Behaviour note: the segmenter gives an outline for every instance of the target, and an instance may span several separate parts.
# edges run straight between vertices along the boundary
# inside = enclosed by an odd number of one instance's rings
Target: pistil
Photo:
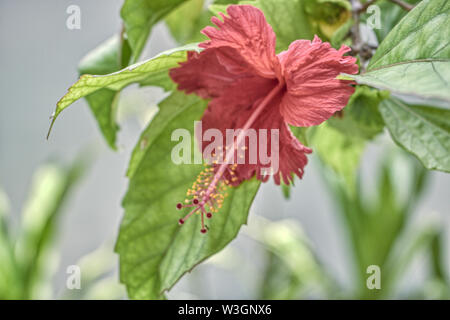
[[[194,197],[190,204],[188,199],[185,205],[177,203],[177,209],[181,210],[183,208],[190,207],[194,208],[185,217],[179,220],[179,225],[183,224],[191,216],[195,213],[201,213],[201,233],[206,233],[208,229],[204,222],[204,215],[208,218],[212,218],[212,212],[217,212],[220,208],[227,194],[225,192],[230,183],[224,176],[225,172],[229,172],[232,177],[235,174],[236,164],[232,164],[235,156],[235,151],[239,149],[245,137],[245,133],[254,123],[258,117],[267,106],[285,87],[285,83],[279,83],[263,100],[256,108],[246,122],[236,138],[236,142],[233,141],[233,146],[230,148],[226,148],[225,160],[222,162],[217,170],[211,167],[202,172],[194,183],[192,188],[188,191],[187,195]]]

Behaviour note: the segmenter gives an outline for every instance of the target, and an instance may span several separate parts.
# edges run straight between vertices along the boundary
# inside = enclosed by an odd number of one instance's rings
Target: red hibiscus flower
[[[221,14],[223,21],[213,16],[212,21],[218,28],[208,26],[201,32],[211,39],[200,44],[202,52],[189,52],[187,61],[170,71],[170,76],[178,85],[178,89],[211,100],[202,118],[202,132],[212,128],[220,130],[225,136],[226,129],[268,129],[277,129],[279,133],[278,152],[279,167],[273,174],[275,182],[279,185],[281,178],[287,185],[292,181],[294,174],[301,178],[307,161],[306,154],[313,152],[297,140],[290,130],[289,125],[306,127],[320,124],[345,106],[354,90],[351,81],[335,79],[341,73],[354,74],[358,72],[355,57],[343,56],[351,49],[343,45],[338,51],[331,47],[329,43],[323,43],[316,35],[313,41],[305,40],[297,40],[290,45],[288,50],[275,55],[276,36],[260,10],[250,5],[232,5],[227,8],[228,16]],[[238,147],[246,149],[250,146],[245,141],[245,136],[240,134],[231,146],[226,146],[220,155],[224,160],[220,165],[216,162],[202,174],[188,193],[191,198],[186,205],[178,204],[176,208],[193,207],[192,211],[184,218],[179,221],[181,225],[192,213],[201,213],[202,221],[202,234],[207,231],[204,224],[204,215],[209,218],[220,207],[224,197],[224,186],[230,184],[234,186],[254,176],[263,181],[267,181],[268,175],[263,171],[272,165],[260,162],[231,165],[229,160],[234,158]],[[272,143],[270,137],[266,143]],[[207,146],[203,142],[202,150]]]

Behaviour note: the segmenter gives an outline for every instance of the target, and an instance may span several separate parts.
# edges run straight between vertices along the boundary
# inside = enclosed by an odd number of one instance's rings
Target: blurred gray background
[[[55,284],[57,293],[65,286],[66,265],[75,264],[78,259],[106,241],[115,239],[123,211],[120,204],[127,187],[125,172],[131,151],[146,120],[130,116],[132,110],[139,110],[139,114],[150,112],[163,95],[160,90],[128,88],[121,97],[119,152],[114,152],[107,147],[84,100],[77,102],[65,111],[56,122],[49,142],[45,138],[55,104],[77,78],[76,65],[86,53],[120,30],[121,24],[119,13],[122,0],[70,1],[60,0],[31,1],[19,0],[1,0],[0,5],[0,60],[2,76],[0,80],[0,184],[10,198],[12,210],[17,216],[25,199],[33,171],[47,160],[56,158],[69,164],[82,149],[93,145],[97,152],[96,160],[66,205],[59,233],[62,256]],[[251,212],[274,220],[291,217],[300,221],[319,257],[344,285],[352,282],[352,273],[349,269],[346,242],[337,212],[318,173],[319,167],[314,164],[314,155],[303,180],[297,182],[290,201],[284,201],[280,190],[270,183],[264,185],[258,195]],[[251,298],[262,269],[258,269],[258,262],[261,257],[257,244],[241,233],[231,246],[240,256],[239,273],[209,264],[202,265],[173,289],[170,297],[195,297],[207,293],[207,298]],[[450,228],[449,198],[450,176],[442,173],[433,173],[428,188],[417,213],[417,219],[433,217]],[[164,26],[160,25],[154,31],[142,58],[150,57],[175,45]],[[363,174],[372,175],[376,158],[380,155],[381,145],[392,144],[386,135],[379,138],[367,151],[364,158]],[[81,30],[67,30],[66,25],[66,9],[72,3],[81,7]],[[419,260],[409,279],[419,279],[423,268]],[[196,288],[189,284],[194,277],[201,280],[201,288]]]

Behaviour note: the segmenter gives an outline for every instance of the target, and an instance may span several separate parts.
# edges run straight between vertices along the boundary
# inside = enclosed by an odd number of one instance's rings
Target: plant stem
[[[413,5],[401,0],[388,0],[391,2],[399,6],[403,9],[407,11],[409,11],[413,9],[414,7],[414,5]]]
[[[366,2],[362,5],[362,6],[359,11],[359,13],[364,13],[367,9],[370,6],[376,2],[378,0],[370,0]]]
[[[362,40],[361,40],[359,24],[360,22],[360,11],[362,8],[362,6],[359,0],[350,0],[352,8],[352,15],[353,23],[354,23],[351,29],[352,45],[352,50],[356,51],[354,52],[358,54],[360,50],[362,45]]]
[[[360,0],[349,0],[351,4],[352,8],[352,13],[353,25],[350,31],[352,40],[352,51],[351,55],[356,56],[358,55],[360,60],[360,71],[363,73],[367,62],[371,57],[373,53],[373,47],[363,41],[361,37],[360,24],[360,17],[367,9],[378,0],[371,0],[367,1],[363,4],[361,4]]]

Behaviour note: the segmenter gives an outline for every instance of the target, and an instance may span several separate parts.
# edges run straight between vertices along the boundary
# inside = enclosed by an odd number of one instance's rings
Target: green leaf
[[[194,122],[200,118],[206,106],[206,102],[193,95],[188,96],[176,91],[160,104],[160,111],[143,134],[133,154],[128,173],[130,179],[128,191],[123,201],[125,212],[115,250],[120,254],[120,280],[126,285],[130,299],[150,299],[163,298],[163,293],[174,285],[182,275],[207,258],[224,248],[237,234],[242,224],[246,223],[249,208],[258,189],[260,183],[255,180],[247,181],[237,188],[230,188],[223,206],[219,212],[208,222],[209,230],[207,234],[200,234],[200,221],[198,215],[192,216],[181,228],[176,221],[187,212],[176,211],[176,203],[185,199],[185,194],[197,177],[203,166],[191,164],[175,165],[171,158],[171,150],[179,142],[171,142],[171,135],[174,130],[184,128],[190,131],[193,137]]]
[[[313,149],[318,155],[324,164],[330,168],[335,172],[346,182],[351,193],[355,187],[355,178],[356,172],[359,166],[360,158],[365,146],[365,141],[357,136],[351,137],[343,134],[339,131],[329,126],[327,122],[313,129],[311,140],[311,144]]]
[[[121,16],[123,20],[129,43],[133,53],[132,60],[134,62],[138,61],[140,55],[144,47],[153,26],[179,5],[187,0],[126,0],[123,5],[121,11]]]
[[[106,89],[102,89],[98,91],[87,96],[86,97],[88,104],[96,119],[100,129],[109,146],[116,151],[116,138],[119,127],[116,121],[116,115],[117,107],[119,96],[119,92],[112,90]]]
[[[235,4],[240,4],[240,1],[238,0],[214,0],[212,4],[208,6],[208,10],[215,15],[218,16],[220,12],[225,13],[228,6],[228,5]]]
[[[153,58],[130,66],[120,71],[105,75],[82,75],[78,81],[68,89],[68,91],[60,100],[57,104],[49,130],[49,134],[55,121],[59,114],[66,108],[79,99],[103,89],[107,89],[111,91],[118,91],[131,84],[137,83],[142,86],[151,85],[161,86],[165,89],[173,89],[173,84],[168,75],[168,70],[177,66],[181,62],[186,60],[188,50],[199,50],[197,44],[191,44],[185,46],[169,50],[162,53]]]
[[[9,238],[7,238],[5,233],[0,233],[0,258],[1,262],[0,267],[0,299],[4,300],[15,299],[20,299],[20,277],[16,263],[14,257],[13,246]]]
[[[349,36],[351,28],[353,25],[353,19],[349,18],[348,20],[337,29],[335,31],[330,39],[330,42],[334,48],[338,49],[340,48],[342,44],[344,44],[348,46],[351,46],[351,40]]]
[[[0,299],[4,300],[9,299],[16,299],[20,297],[18,282],[19,284],[19,274],[14,255],[14,247],[13,240],[11,236],[9,218],[10,218],[9,211],[9,201],[7,196],[0,187],[0,262]]]
[[[212,13],[217,16],[219,16],[219,13],[226,13],[226,12],[228,5],[229,4],[211,4],[208,8],[208,10]]]
[[[0,186],[0,235],[3,234],[7,235],[8,231],[9,217],[9,200],[7,196],[4,192]]]
[[[302,0],[305,4],[306,12],[313,18],[317,20],[322,20],[326,21],[331,25],[339,20],[339,16],[342,12],[342,10],[351,10],[351,4],[346,0]]]
[[[408,13],[389,34],[380,45],[370,62],[366,73],[359,76],[352,76],[358,83],[389,90],[397,94],[414,96],[424,99],[440,100],[450,104],[450,44],[450,29],[445,27],[450,24],[450,2],[446,0],[424,0]]]
[[[435,100],[442,101],[446,104],[450,104],[450,60],[444,60],[426,59],[422,61],[417,60],[413,62],[408,62],[389,66],[367,72],[359,76],[358,75],[350,76],[360,84],[371,86],[383,90],[388,90],[394,94],[411,96],[421,99]]]
[[[332,117],[328,120],[328,124],[334,128],[349,136],[358,136],[365,139],[371,139],[376,135],[383,131],[384,123],[382,118],[378,110],[379,103],[386,97],[386,93],[363,86],[357,86],[354,94],[351,96],[347,105],[340,114]]]
[[[231,4],[235,4],[239,3],[239,0],[213,0],[214,4],[225,5]]]
[[[101,89],[85,97],[98,123],[101,132],[111,148],[116,149],[116,134],[119,128],[116,122],[115,113],[119,94],[117,91],[108,89]],[[121,69],[119,54],[121,47],[119,36],[114,36],[88,54],[80,63],[78,67],[80,75],[87,74],[92,74],[103,75],[115,72]]]
[[[411,106],[404,103],[397,99],[391,98],[382,102],[379,109],[389,130],[392,137],[398,144],[417,157],[423,164],[428,169],[450,172],[450,159],[449,155],[450,147],[450,110],[424,106]]]
[[[183,44],[195,42],[200,42],[206,40],[206,36],[205,36],[199,32],[207,25],[210,24],[210,19],[213,15],[208,11],[204,9],[204,0],[189,0],[181,5],[170,13],[165,20],[168,27],[172,35],[179,44]]]
[[[141,162],[155,141],[162,133],[166,128],[167,125],[182,113],[186,112],[185,108],[190,106],[205,103],[193,95],[186,95],[184,96],[176,91],[164,100],[158,105],[159,109],[158,113],[147,127],[142,133],[140,137],[139,142],[135,147],[133,151],[127,172],[127,176],[131,179],[133,177]],[[186,99],[183,104],[182,99]],[[177,106],[181,106],[178,109]]]
[[[307,15],[316,32],[323,40],[331,39],[334,33],[351,18],[351,5],[349,1],[345,0],[301,0],[304,4]]]
[[[370,62],[368,69],[372,70],[376,68],[384,67],[391,64],[422,59],[448,59],[450,56],[449,35],[450,29],[441,27],[447,25],[450,21],[450,3],[446,0],[424,0],[412,10],[408,14],[389,34],[380,45]]]
[[[249,227],[245,229],[245,234],[251,238],[261,243],[267,251],[269,260],[265,271],[260,295],[260,299],[292,299],[305,298],[310,294],[313,289],[318,290],[329,289],[332,284],[324,268],[317,259],[314,254],[306,235],[297,221],[287,219],[273,222],[257,216],[253,216]]]
[[[303,0],[255,0],[253,1],[242,1],[238,4],[250,4],[261,9],[263,12],[268,22],[272,27],[277,37],[276,51],[279,52],[287,49],[292,42],[299,39],[312,39],[314,36],[314,32],[307,15],[305,11],[305,4]]]
[[[39,289],[43,286],[49,286],[48,275],[52,261],[49,254],[53,248],[52,246],[57,224],[62,211],[62,207],[75,184],[79,179],[84,170],[85,163],[82,161],[77,161],[72,167],[67,169],[59,166],[50,164],[38,170],[33,179],[33,183],[30,195],[27,201],[22,215],[21,228],[16,248],[16,252],[17,260],[21,267],[22,275],[22,289],[21,298],[26,299],[32,298],[36,295],[39,296]]]
[[[431,253],[432,271],[434,277],[441,280],[441,281],[445,282],[447,277],[445,268],[444,263],[443,255],[444,251],[444,246],[445,240],[443,231],[438,231],[435,236],[432,240],[431,247],[432,255]]]
[[[290,199],[291,193],[290,185],[286,185],[282,180],[281,185],[282,193],[284,197],[286,200]]]

